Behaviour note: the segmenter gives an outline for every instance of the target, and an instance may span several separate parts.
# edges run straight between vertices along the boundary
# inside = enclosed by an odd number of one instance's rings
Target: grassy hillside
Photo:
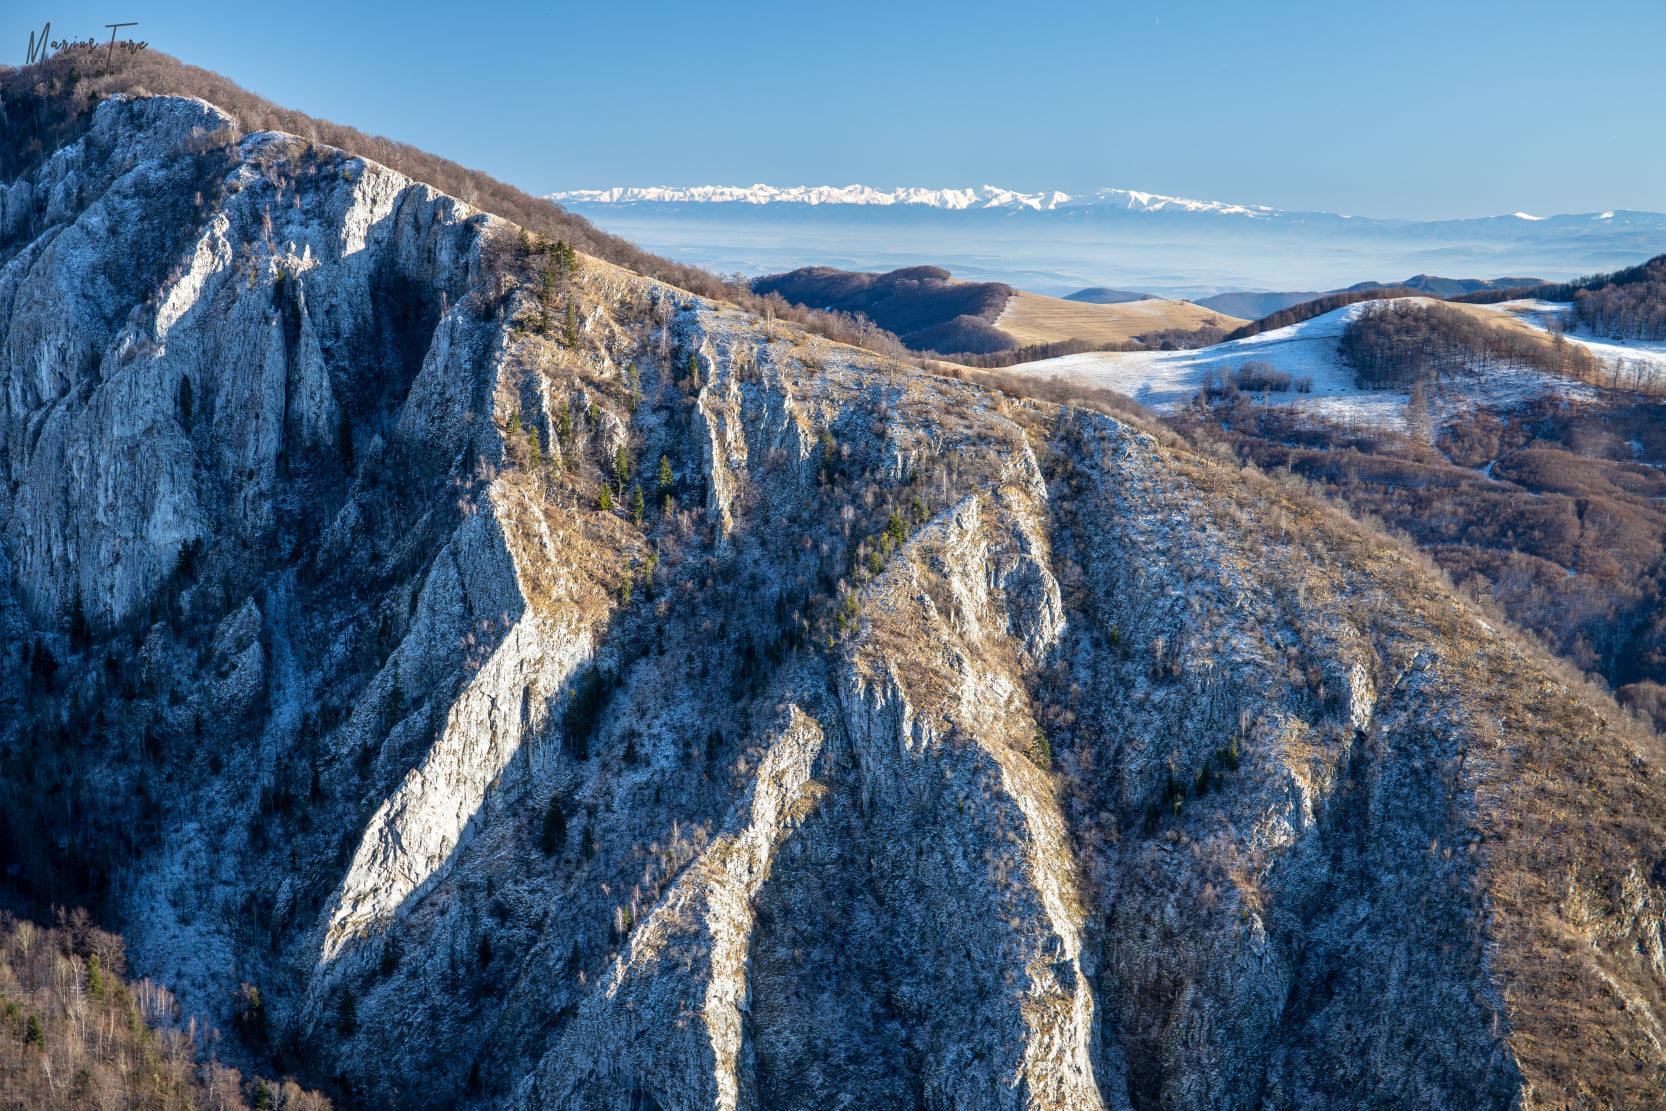
[[[1094,304],[1021,292],[1014,295],[994,324],[1026,345],[1076,339],[1099,345],[1135,342],[1158,333],[1186,332],[1210,326],[1224,332],[1244,322],[1184,301],[1151,299],[1109,304]]]

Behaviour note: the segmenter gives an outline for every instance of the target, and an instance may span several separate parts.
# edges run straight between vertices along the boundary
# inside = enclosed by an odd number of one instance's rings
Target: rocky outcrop
[[[23,649],[8,656],[6,767],[51,781],[58,737],[88,737],[69,782],[81,816],[40,819],[125,919],[135,965],[242,1039],[226,1055],[286,1053],[354,1101],[535,1108],[1160,1108],[1564,1105],[1602,1088],[1612,1104],[1642,1106],[1661,1074],[1660,793],[1653,742],[1478,621],[1417,560],[1301,493],[1167,447],[1128,421],[1006,397],[881,361],[584,258],[570,274],[542,243],[389,170],[285,135],[236,136],[232,120],[199,101],[110,100],[86,138],[4,193],[0,333],[5,404],[0,621]],[[1600,1036],[1623,1048],[1624,1069],[1569,1070]],[[18,857],[17,884],[66,875],[46,852]],[[265,1026],[235,1012],[242,983],[264,993]]]

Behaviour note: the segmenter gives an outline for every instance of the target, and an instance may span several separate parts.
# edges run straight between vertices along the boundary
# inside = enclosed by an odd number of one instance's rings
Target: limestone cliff
[[[18,885],[85,884],[121,917],[138,968],[232,1029],[239,983],[258,985],[268,1003],[225,1052],[280,1058],[367,1104],[555,1108],[1271,1108],[1647,1106],[1661,1094],[1661,770],[1655,741],[1477,619],[1417,560],[1302,493],[1169,447],[1135,422],[1003,396],[841,347],[558,248],[378,165],[277,133],[248,134],[198,100],[117,97],[101,105],[90,133],[0,194],[0,367],[7,775],[74,799],[10,865]]]

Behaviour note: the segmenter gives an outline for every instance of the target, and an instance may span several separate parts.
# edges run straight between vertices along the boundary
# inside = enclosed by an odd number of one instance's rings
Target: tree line
[[[1451,300],[1475,304],[1493,304],[1508,300],[1534,299],[1571,304],[1570,319],[1597,334],[1613,338],[1656,340],[1666,339],[1666,255],[1660,255],[1636,266],[1609,273],[1594,274],[1566,283],[1550,283],[1478,292]]]
[[[1597,335],[1621,339],[1666,340],[1666,279],[1623,285],[1611,285],[1595,290],[1576,290],[1570,315],[1572,320]]]
[[[1596,373],[1596,361],[1585,348],[1566,342],[1559,334],[1547,340],[1531,332],[1497,327],[1470,314],[1443,304],[1422,301],[1407,303],[1386,303],[1369,307],[1345,327],[1339,342],[1339,354],[1354,369],[1357,386],[1366,389],[1406,389],[1444,377],[1475,374],[1504,366],[1526,366],[1542,372],[1588,379]]]
[[[174,1111],[330,1111],[327,1097],[302,1088],[292,1080],[245,1076],[215,1059],[213,1048],[219,1032],[182,1017],[170,991],[148,980],[127,981],[123,939],[92,926],[85,911],[58,912],[56,926],[44,927],[0,910],[0,1108],[71,1109],[141,1108]],[[245,985],[239,999],[239,1023],[264,1023],[264,1005],[258,991]]]

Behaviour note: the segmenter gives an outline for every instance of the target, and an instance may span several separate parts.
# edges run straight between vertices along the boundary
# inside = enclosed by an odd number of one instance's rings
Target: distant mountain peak
[[[1277,209],[1187,199],[1140,191],[1107,188],[1078,196],[1055,190],[1031,193],[985,185],[961,189],[905,187],[886,191],[862,185],[777,187],[758,184],[750,186],[639,187],[565,191],[548,194],[548,199],[563,204],[614,205],[654,204],[847,205],[875,207],[912,206],[945,210],[991,209],[1049,211],[1068,208],[1094,208],[1152,212],[1170,210],[1261,217],[1279,214]]]

